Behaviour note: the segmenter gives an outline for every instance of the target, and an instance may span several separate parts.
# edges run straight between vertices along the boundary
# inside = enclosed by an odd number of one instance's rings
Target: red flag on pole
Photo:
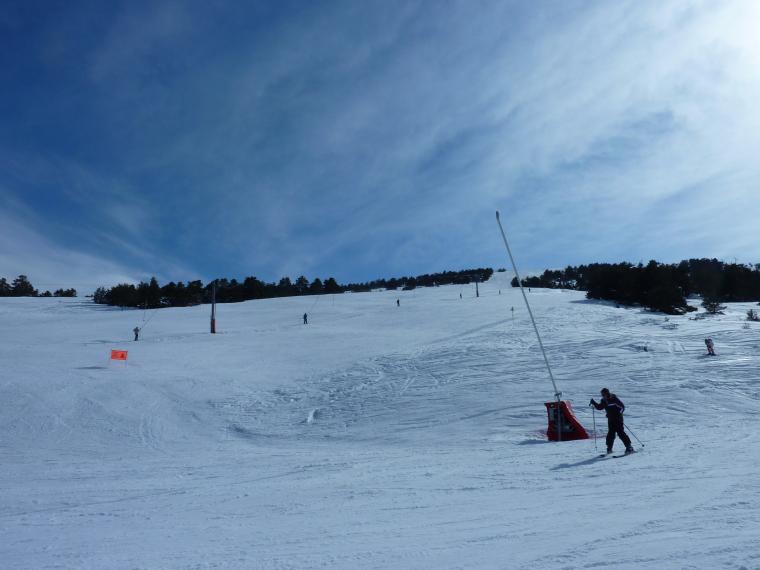
[[[110,358],[113,360],[119,360],[126,361],[128,357],[128,351],[126,350],[111,350],[111,354]]]

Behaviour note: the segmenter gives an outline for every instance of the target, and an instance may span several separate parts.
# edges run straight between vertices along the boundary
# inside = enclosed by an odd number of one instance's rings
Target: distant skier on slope
[[[630,439],[624,431],[624,425],[623,414],[625,407],[621,400],[614,394],[610,393],[609,388],[603,388],[601,391],[602,400],[598,403],[592,398],[589,403],[598,410],[606,409],[606,414],[608,421],[608,433],[606,437],[607,454],[611,454],[616,434],[625,445],[625,453],[628,454],[634,452]]]
[[[398,307],[400,307],[400,300],[398,299],[396,300],[397,306]]]
[[[706,338],[704,342],[705,342],[706,348],[707,346],[708,355],[712,356],[716,355],[714,351],[714,344],[712,339],[710,338]]]
[[[308,317],[307,313],[304,313],[303,318],[303,323],[304,325],[308,324]]]
[[[139,337],[140,328],[136,326],[133,330],[134,336],[134,341],[138,341]]]

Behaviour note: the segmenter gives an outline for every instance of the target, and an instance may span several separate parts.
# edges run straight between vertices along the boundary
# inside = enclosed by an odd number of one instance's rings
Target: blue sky
[[[500,208],[518,262],[526,270],[597,261],[677,260],[700,255],[760,263],[757,217],[760,176],[760,41],[756,32],[760,5],[752,0],[717,2],[396,2],[369,2],[3,2],[0,14],[0,277],[26,273],[39,288],[74,286],[82,290],[156,275],[162,281],[255,275],[270,282],[283,276],[334,277],[343,282],[507,263],[493,215]]]

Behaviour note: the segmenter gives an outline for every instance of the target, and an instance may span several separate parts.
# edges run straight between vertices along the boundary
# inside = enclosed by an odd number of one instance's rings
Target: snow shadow
[[[613,301],[604,300],[600,299],[579,299],[568,301],[573,304],[592,305],[598,305],[619,308],[630,308]]]
[[[583,460],[573,463],[562,463],[551,468],[552,471],[571,468],[579,467],[592,464],[602,459],[601,457],[596,456],[591,458]]]

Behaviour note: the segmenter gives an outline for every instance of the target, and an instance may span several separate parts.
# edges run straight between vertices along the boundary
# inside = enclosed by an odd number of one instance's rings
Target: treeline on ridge
[[[370,291],[374,289],[407,290],[423,287],[452,284],[466,284],[476,281],[482,282],[488,280],[494,271],[489,267],[420,275],[415,277],[402,277],[341,285],[332,277],[323,281],[317,277],[311,282],[302,275],[294,281],[285,276],[277,283],[266,283],[254,277],[248,277],[241,281],[223,278],[216,280],[216,301],[220,303],[237,302],[249,300],[281,297]],[[120,284],[110,288],[98,287],[93,296],[93,302],[122,307],[158,308],[163,307],[182,307],[211,302],[214,281],[204,284],[199,280],[186,282],[173,282],[160,286],[155,277],[148,281],[137,284]]]
[[[0,278],[0,297],[76,297],[77,293],[75,289],[58,289],[52,293],[47,290],[41,293],[33,286],[26,275],[20,275],[9,284],[4,277]]]
[[[677,264],[659,263],[653,260],[646,264],[619,263],[615,264],[599,263],[567,267],[561,270],[546,270],[541,276],[532,276],[522,280],[523,286],[585,290],[587,298],[607,300],[626,305],[639,305],[669,314],[683,314],[697,309],[687,304],[687,298],[700,295],[705,303],[760,301],[760,264],[750,265],[735,263],[727,263],[714,259],[686,259]],[[517,279],[513,277],[512,286],[518,286]]]

